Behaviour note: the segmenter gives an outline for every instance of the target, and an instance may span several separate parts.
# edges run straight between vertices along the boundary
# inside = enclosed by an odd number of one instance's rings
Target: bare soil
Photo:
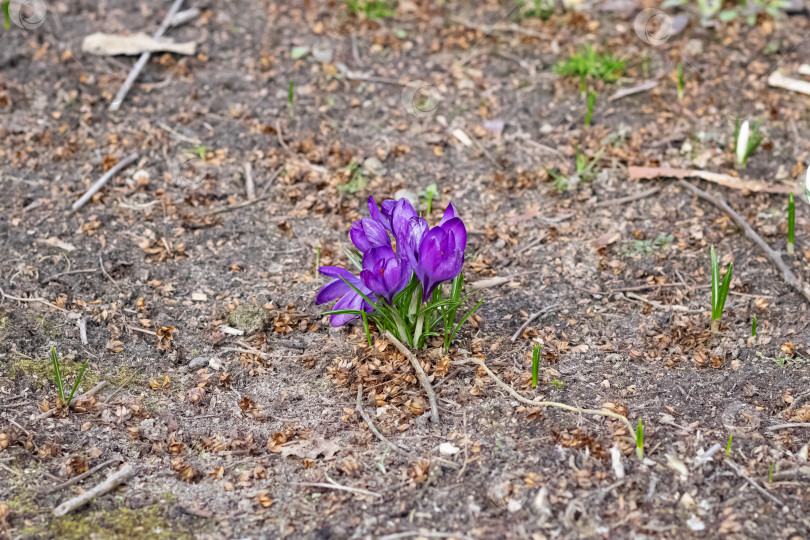
[[[164,15],[165,3],[50,1],[44,26],[28,31],[13,26],[0,37],[0,538],[379,538],[388,535],[467,538],[810,538],[808,460],[808,305],[725,215],[668,180],[628,180],[628,165],[701,168],[775,185],[792,185],[810,161],[807,97],[768,87],[767,76],[777,67],[793,78],[810,52],[810,24],[803,14],[703,28],[694,20],[657,48],[645,44],[633,31],[633,15],[606,4],[541,19],[516,19],[507,2],[401,2],[395,16],[379,21],[344,21],[341,3],[265,1],[201,3],[202,16],[168,33],[178,41],[197,41],[197,56],[154,55],[117,114],[107,108],[135,59],[82,54],[81,39],[90,33],[154,32]],[[439,397],[441,422],[434,425],[422,390],[408,361],[376,333],[370,348],[360,327],[332,329],[314,301],[320,264],[349,265],[343,251],[351,222],[366,214],[366,198],[388,199],[401,190],[417,194],[434,182],[439,188],[429,219],[437,221],[449,200],[457,205],[470,233],[466,280],[506,277],[506,283],[481,291],[487,300],[448,353],[435,344],[419,354]],[[626,60],[627,68],[618,83],[590,82],[598,97],[589,128],[577,81],[554,74],[550,68],[586,42]],[[787,235],[787,197],[701,185],[725,198],[776,249],[784,251]],[[637,458],[633,434],[613,419],[521,404],[472,364],[453,364],[474,355],[525,397],[617,412],[644,426],[644,459]],[[69,385],[86,359],[90,368],[76,395],[105,380],[99,393],[41,419],[42,411],[58,406],[48,353],[55,347]],[[719,334],[710,334],[710,245],[735,274]],[[64,518],[53,518],[53,507],[99,483],[125,461],[138,471],[128,482]],[[761,119],[766,139],[745,168],[735,169],[731,137],[736,116]],[[801,278],[810,279],[809,207],[799,201],[796,214],[796,255],[786,259]],[[593,178],[558,191],[547,168],[571,176],[577,150],[593,157],[603,147]],[[76,213],[69,208],[105,170],[135,151],[140,157]],[[435,110],[416,116],[402,91],[412,80],[429,83],[439,100]],[[373,436],[356,408],[356,384],[363,384],[363,408],[398,451]],[[530,387],[531,350],[542,339],[541,385]],[[658,87],[609,102],[612,92],[653,78]],[[658,186],[660,192],[625,203],[597,205]],[[250,162],[257,200],[247,205],[245,164]],[[116,462],[64,488],[60,484],[110,459]],[[556,305],[550,312],[510,339],[531,313]],[[684,99],[677,100],[676,64],[685,67]],[[222,332],[222,325],[257,326],[240,337]],[[81,343],[77,317],[86,320],[87,345]],[[614,446],[621,455],[623,477],[609,454]],[[769,429],[791,421],[801,427]]]

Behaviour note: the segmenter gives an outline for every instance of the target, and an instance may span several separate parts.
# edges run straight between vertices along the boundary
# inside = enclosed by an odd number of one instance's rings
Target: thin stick
[[[695,169],[678,169],[666,167],[638,167],[630,166],[628,170],[629,179],[642,179],[646,178],[653,179],[660,177],[681,179],[694,177],[731,188],[746,191],[757,192],[780,193],[787,194],[791,192],[793,188],[782,185],[772,185],[750,180],[745,180],[725,174]]]
[[[149,60],[151,56],[151,52],[143,52],[129,73],[123,84],[109,108],[110,111],[117,111],[120,107],[138,76]],[[183,0],[175,0],[166,15],[162,23],[153,36],[156,39],[162,37],[172,23],[176,13],[178,12]]]
[[[61,311],[66,312],[67,310],[53,304],[47,300],[43,298],[36,297],[30,298],[24,298],[12,296],[7,294],[0,287],[0,294],[4,299],[6,298],[20,302],[32,302],[41,303],[47,306]]]
[[[112,282],[116,287],[117,289],[118,285],[117,282],[112,278],[105,268],[104,265],[101,252],[99,252],[99,264],[102,272],[104,276]]]
[[[660,186],[632,195],[626,196],[625,197],[598,202],[593,205],[594,208],[604,207],[623,204],[648,197],[657,193],[661,190]]]
[[[248,200],[252,200],[256,198],[255,191],[255,186],[253,177],[252,172],[252,167],[249,161],[244,164],[245,172],[245,183]]]
[[[408,453],[407,449],[402,448],[386,439],[373,424],[371,419],[363,409],[362,404],[362,384],[358,384],[357,393],[356,409],[364,420],[373,434],[379,439],[387,444],[393,449],[400,452]]]
[[[76,212],[116,174],[121,170],[139,158],[137,152],[129,155],[120,161],[102,176],[96,183],[92,185],[84,195],[72,205],[71,212]]]
[[[439,423],[439,418],[438,407],[434,390],[425,372],[419,363],[415,355],[387,330],[384,335],[390,342],[394,344],[397,349],[409,359],[415,370],[418,378],[428,397],[431,407],[431,420],[435,423]]]
[[[317,483],[303,482],[301,483],[295,483],[295,485],[305,486],[310,487],[317,487],[347,491],[360,494],[378,497],[382,496],[380,494],[366,490],[358,488],[354,488],[345,486],[335,483]]]
[[[765,430],[775,430],[791,428],[810,428],[810,423],[785,423],[766,427]]]
[[[768,492],[755,481],[744,473],[742,469],[735,463],[729,459],[724,459],[724,462],[739,476],[747,481],[758,491],[764,496],[781,507],[785,505],[783,502]]]
[[[154,336],[156,336],[156,332],[146,329],[135,327],[130,327],[132,326],[128,327],[132,330],[147,334]]]
[[[63,489],[81,481],[90,476],[102,470],[110,465],[119,461],[119,459],[115,458],[102,463],[91,469],[67,481],[52,488],[48,488],[48,492],[52,493]]]
[[[605,416],[619,420],[628,428],[630,436],[636,432],[626,417],[606,410],[584,409],[578,407],[556,402],[544,401],[537,401],[526,398],[521,395],[510,386],[499,378],[488,368],[484,362],[477,358],[467,358],[469,359],[451,362],[456,365],[473,362],[482,367],[494,382],[505,390],[516,399],[521,402],[530,405],[540,407],[554,407],[582,414],[589,414]]]
[[[105,494],[112,490],[135,474],[134,468],[130,464],[125,464],[121,469],[109,477],[102,483],[78,496],[63,503],[54,509],[54,515],[57,517],[63,516],[72,511],[86,504],[95,498]]]
[[[529,316],[529,317],[519,329],[515,332],[511,338],[511,342],[515,342],[523,330],[532,322],[539,317],[555,310],[561,306],[561,304],[556,304],[547,307]]]
[[[56,274],[47,278],[41,282],[41,285],[45,285],[61,277],[68,275],[83,273],[93,273],[97,271],[96,269],[93,268],[89,269],[83,269],[68,271]]]
[[[0,464],[0,468],[2,468],[7,471],[13,474],[20,476],[22,476],[22,472],[17,471],[12,469],[1,463]]]
[[[780,254],[772,249],[751,227],[748,223],[725,202],[722,198],[714,196],[698,188],[685,180],[681,179],[678,183],[693,192],[697,196],[713,204],[727,213],[738,226],[742,229],[746,235],[762,248],[771,260],[782,272],[784,281],[798,291],[810,302],[810,286],[802,282],[788,267],[782,260]]]

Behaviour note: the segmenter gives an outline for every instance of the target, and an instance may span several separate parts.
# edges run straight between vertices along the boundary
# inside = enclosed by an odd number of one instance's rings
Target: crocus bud
[[[736,143],[736,151],[737,163],[741,165],[745,163],[749,139],[749,123],[746,119],[741,125]]]
[[[386,246],[390,246],[391,241],[387,231],[381,223],[372,218],[364,218],[354,222],[350,230],[350,238],[360,252],[364,253],[375,247]]]

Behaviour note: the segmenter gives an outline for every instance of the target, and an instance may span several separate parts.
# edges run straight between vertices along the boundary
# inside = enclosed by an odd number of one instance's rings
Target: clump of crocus
[[[467,242],[467,231],[453,204],[449,204],[440,222],[431,228],[426,220],[419,215],[407,199],[385,200],[379,208],[372,197],[368,197],[369,216],[354,222],[349,235],[355,249],[348,255],[360,272],[356,275],[345,269],[331,266],[318,269],[323,275],[334,278],[319,291],[316,302],[320,304],[339,299],[330,313],[332,326],[340,326],[361,318],[370,343],[369,319],[380,329],[391,332],[401,342],[420,348],[428,337],[442,335],[445,348],[449,347],[460,326],[476,311],[483,301],[479,302],[456,323],[457,310],[468,297],[462,297],[463,276],[462,269]],[[445,297],[442,286],[450,283],[449,296]]]

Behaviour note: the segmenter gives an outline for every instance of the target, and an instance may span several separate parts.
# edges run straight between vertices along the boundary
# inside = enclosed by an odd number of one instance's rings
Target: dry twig
[[[532,400],[524,397],[502,380],[481,360],[477,358],[468,358],[465,360],[457,361],[453,361],[452,364],[461,365],[472,362],[480,366],[496,384],[505,390],[516,399],[522,403],[537,407],[554,407],[582,414],[590,414],[604,416],[616,419],[622,422],[628,429],[628,434],[635,433],[634,429],[627,418],[619,414],[604,410],[586,409],[557,402]]]
[[[415,370],[418,378],[428,397],[431,408],[431,420],[435,423],[439,423],[439,415],[435,392],[424,370],[413,353],[387,330],[384,335],[397,349],[409,359]]]
[[[371,432],[379,439],[387,444],[393,449],[400,452],[407,453],[409,452],[407,450],[391,442],[383,436],[381,432],[374,426],[371,419],[363,409],[362,404],[362,384],[358,384],[357,395],[356,408],[368,426]]]
[[[735,463],[729,459],[724,459],[724,461],[736,474],[750,483],[757,491],[770,500],[781,507],[785,505],[783,502],[771,494],[750,477],[746,475],[742,469]]]
[[[151,52],[143,52],[129,73],[123,84],[109,108],[110,111],[117,111],[140,73],[151,57]],[[160,26],[153,36],[153,38],[157,39],[163,36],[173,22],[176,15],[179,9],[182,4],[183,0],[175,0],[171,6]]]
[[[121,469],[109,477],[102,483],[78,496],[63,503],[54,509],[54,515],[57,517],[63,516],[72,511],[86,504],[97,497],[103,495],[112,490],[135,474],[134,468],[130,464],[125,464]]]
[[[81,481],[90,476],[102,470],[108,466],[119,461],[119,459],[115,458],[104,462],[89,470],[67,481],[52,488],[48,488],[48,492],[52,493],[63,489]]]
[[[727,213],[738,226],[742,229],[746,235],[762,248],[774,264],[782,271],[783,279],[786,283],[798,291],[810,302],[810,286],[802,282],[788,267],[782,260],[780,254],[772,249],[751,227],[743,218],[726,203],[724,199],[712,195],[681,179],[679,184],[691,191],[700,198],[710,202]]]
[[[532,322],[539,317],[555,310],[561,306],[561,304],[554,304],[543,309],[529,316],[529,317],[513,335],[511,338],[511,342],[515,342],[520,335],[523,330]]]
[[[139,158],[138,153],[133,153],[123,159],[110,169],[95,183],[89,188],[85,194],[72,205],[71,212],[76,212],[115,175],[124,168]]]

